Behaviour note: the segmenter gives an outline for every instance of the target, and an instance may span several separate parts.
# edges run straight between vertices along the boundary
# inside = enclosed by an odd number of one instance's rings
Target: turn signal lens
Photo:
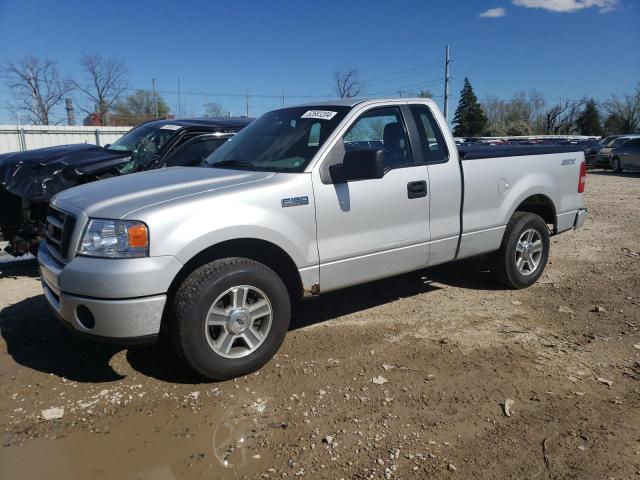
[[[128,235],[128,241],[129,247],[134,248],[148,248],[148,233],[146,225],[138,223],[137,224],[129,225],[127,229]]]

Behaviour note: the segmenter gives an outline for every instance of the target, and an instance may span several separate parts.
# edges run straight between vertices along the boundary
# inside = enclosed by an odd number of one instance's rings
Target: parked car
[[[599,140],[595,139],[579,139],[575,140],[567,140],[559,143],[562,145],[572,145],[579,146],[584,151],[585,155],[585,159],[587,166],[591,166],[595,164],[595,161],[597,154],[601,148],[601,144]]]
[[[615,148],[619,147],[623,145],[628,141],[633,138],[640,137],[640,135],[622,135],[620,136],[615,136],[607,137],[603,140],[608,140],[608,142],[603,142],[603,145],[596,156],[594,166],[597,166],[607,168],[612,168],[611,159],[611,151]]]
[[[212,379],[225,379],[255,371],[268,361],[280,347],[289,327],[292,302],[301,298],[468,257],[490,253],[495,274],[506,287],[516,289],[530,286],[541,276],[549,256],[550,236],[582,226],[586,216],[583,195],[587,171],[582,150],[573,146],[468,146],[461,157],[444,118],[431,99],[343,100],[281,109],[266,113],[209,156],[201,168],[172,168],[139,173],[72,188],[53,197],[47,220],[47,237],[38,251],[44,294],[53,311],[74,331],[123,343],[155,340],[161,331],[170,337],[181,357],[195,370]]]
[[[0,155],[0,229],[3,239],[10,243],[5,249],[9,254],[20,255],[29,252],[36,253],[38,244],[43,239],[43,227],[49,200],[56,194],[70,187],[114,176],[171,166],[197,166],[219,146],[251,121],[245,118],[225,118],[220,119],[166,120],[151,121],[137,126],[111,145],[101,146],[82,144],[58,146]]]
[[[640,171],[640,137],[636,137],[624,143],[620,146],[612,149],[610,155],[610,159],[613,171],[617,173],[623,172],[625,170]]]

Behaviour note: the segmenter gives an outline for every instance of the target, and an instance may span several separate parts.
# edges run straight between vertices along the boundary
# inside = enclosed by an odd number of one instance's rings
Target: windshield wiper
[[[210,167],[218,168],[222,168],[227,167],[243,169],[248,170],[256,170],[256,166],[250,162],[245,160],[237,159],[232,159],[228,160],[224,160],[210,164]]]

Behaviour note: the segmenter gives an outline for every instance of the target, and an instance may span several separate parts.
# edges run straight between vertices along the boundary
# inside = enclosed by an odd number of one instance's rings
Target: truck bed
[[[462,176],[464,191],[462,202],[461,225],[462,236],[458,258],[468,257],[487,251],[498,249],[507,223],[514,210],[525,201],[534,203],[540,210],[549,205],[553,211],[546,222],[553,225],[554,234],[572,228],[578,208],[583,207],[582,195],[578,193],[578,183],[580,175],[580,164],[584,162],[584,151],[574,146],[536,145],[519,146],[470,146],[460,152]]]

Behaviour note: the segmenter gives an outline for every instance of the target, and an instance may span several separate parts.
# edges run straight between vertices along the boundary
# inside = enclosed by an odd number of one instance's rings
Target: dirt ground
[[[519,478],[640,479],[640,175],[593,172],[588,176],[588,221],[583,229],[553,238],[550,262],[539,283],[524,291],[506,291],[495,284],[480,262],[463,262],[356,287],[301,304],[295,313],[292,328],[278,356],[259,372],[233,381],[208,384],[182,366],[169,349],[158,347],[125,349],[81,339],[66,332],[49,313],[39,287],[37,266],[32,262],[0,266],[0,430],[0,479],[99,479],[282,478]],[[46,412],[61,419],[44,420]]]

